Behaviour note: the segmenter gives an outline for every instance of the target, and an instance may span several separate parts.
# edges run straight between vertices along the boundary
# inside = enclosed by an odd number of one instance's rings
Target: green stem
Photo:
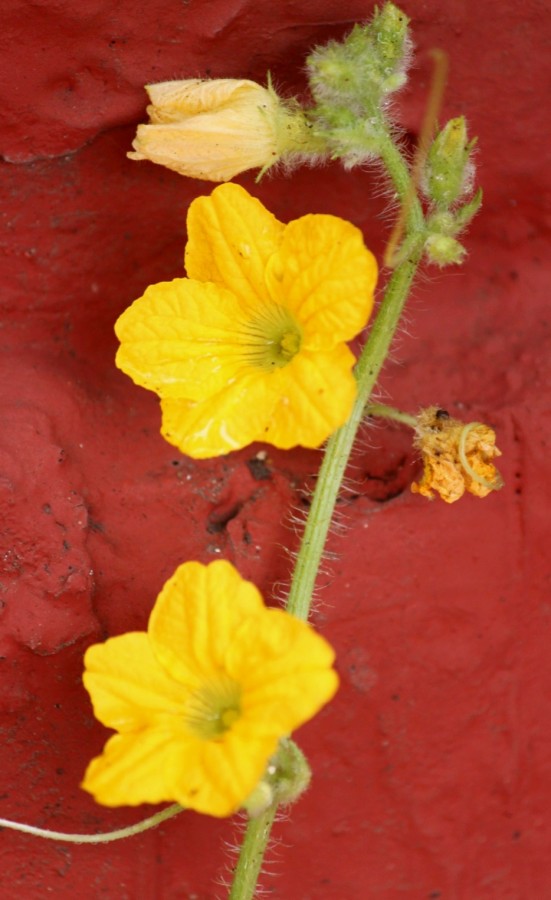
[[[425,231],[425,221],[422,207],[409,169],[405,163],[400,151],[396,146],[388,133],[383,131],[379,138],[379,151],[381,159],[392,181],[400,202],[406,205],[406,231],[410,236],[423,235]]]
[[[266,848],[277,808],[276,802],[258,816],[249,820],[234,875],[229,900],[251,900],[254,896],[257,882]]]
[[[416,417],[384,404],[369,404],[364,411],[366,416],[388,418],[406,425],[414,429],[417,427],[418,422]]]
[[[388,352],[422,254],[422,241],[414,241],[409,252],[394,270],[388,283],[383,300],[355,370],[358,386],[358,393],[350,418],[328,441],[319,474],[294,571],[286,607],[288,612],[303,620],[307,620],[320,563],[336,501],[353,444],[368,401]],[[254,896],[256,884],[276,808],[274,804],[261,817],[249,820],[237,866],[229,900],[251,900]],[[406,204],[406,238],[424,233],[425,224],[422,209],[415,191],[411,192],[411,179],[408,167],[388,134],[381,137],[380,153],[400,200]]]
[[[387,354],[421,256],[420,250],[417,256],[406,260],[395,269],[390,279],[379,311],[355,370],[358,383],[358,393],[351,415],[345,425],[332,435],[328,442],[319,474],[294,571],[293,579],[286,606],[288,612],[303,620],[307,620],[319,566],[336,501],[353,444],[369,398]],[[275,803],[262,816],[249,820],[228,900],[250,900],[254,897],[255,887],[276,809]]]
[[[320,470],[295,568],[286,609],[300,619],[307,620],[317,575],[336,501],[353,444],[368,401],[387,354],[419,262],[420,252],[416,258],[407,259],[395,269],[388,284],[382,304],[355,370],[358,383],[358,393],[351,415],[345,424],[329,439]]]
[[[121,829],[97,834],[66,833],[37,827],[13,821],[8,819],[0,818],[0,828],[7,828],[58,842],[65,842],[79,844],[94,844],[105,843],[130,837],[160,825],[161,823],[183,811],[183,807],[178,804],[174,804],[161,811],[139,822]]]

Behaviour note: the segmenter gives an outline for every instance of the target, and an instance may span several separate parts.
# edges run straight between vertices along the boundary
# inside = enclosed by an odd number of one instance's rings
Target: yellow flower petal
[[[335,657],[332,647],[306,624],[281,610],[269,609],[260,621],[245,621],[236,632],[226,659],[226,670],[237,682],[247,682],[247,690],[243,696],[243,718],[236,726],[236,732],[253,720],[256,734],[266,728],[266,733],[288,734],[317,713],[334,695],[338,686],[338,678],[332,667]]]
[[[218,182],[224,182],[249,169],[263,167],[268,158],[275,162],[277,158],[274,137],[270,130],[251,129],[250,135],[244,137],[242,118],[240,112],[229,111],[221,113],[204,114],[180,124],[139,125],[133,142],[134,152],[128,153],[128,157],[137,161],[148,160],[176,172],[185,177]]]
[[[296,317],[304,329],[304,346],[310,349],[330,349],[338,343],[352,339],[365,325],[373,307],[373,295],[377,278],[377,264],[373,254],[364,246],[362,233],[349,222],[330,215],[307,215],[286,225],[280,248],[269,261],[266,276],[273,299],[287,307]]]
[[[163,399],[161,404],[163,417],[161,432],[167,441],[176,446],[185,454],[198,459],[218,456],[248,445],[254,441],[266,439],[271,411],[278,400],[275,392],[277,385],[268,375],[252,373],[239,379],[225,390],[202,402],[196,403],[170,399]]]
[[[263,434],[255,439],[266,441],[282,449],[288,449],[294,446],[317,447],[332,433],[346,421],[351,411],[357,392],[357,384],[351,370],[356,359],[345,344],[340,344],[331,351],[314,353],[304,352],[297,355],[286,369],[280,370],[277,375],[282,383],[279,392],[279,400],[272,410],[269,422]]]
[[[174,397],[192,400],[203,399],[227,387],[246,366],[244,359],[251,339],[246,330],[249,317],[244,314],[242,304],[232,293],[216,285],[183,279],[154,284],[120,316],[114,328],[121,344],[116,357],[116,365],[141,386],[154,391],[161,397]]]
[[[220,743],[203,743],[195,739],[190,739],[175,730],[151,729],[134,734],[115,735],[107,742],[101,755],[92,760],[87,769],[81,786],[95,797],[97,802],[109,807],[124,805],[134,806],[145,803],[178,802],[182,807],[218,817],[225,817],[235,812],[254,788],[262,776],[268,759],[276,749],[278,738],[256,736],[245,742],[234,735]]]
[[[145,87],[152,105],[146,108],[152,123],[175,123],[205,113],[235,109],[261,109],[268,101],[270,96],[268,90],[255,82],[243,79],[186,79],[150,84]]]
[[[163,666],[170,670],[174,678],[187,682],[191,670],[198,671],[210,668],[215,671],[221,667],[234,631],[244,618],[258,615],[265,611],[261,595],[253,584],[244,580],[230,563],[224,560],[218,560],[206,566],[194,561],[181,565],[163,587],[150,617],[148,633],[156,656]]]
[[[262,736],[254,728],[244,741],[238,734],[229,731],[219,743],[212,742],[197,749],[196,765],[186,777],[186,789],[187,803],[181,804],[193,807],[196,811],[219,817],[224,817],[236,812],[256,786],[262,777],[269,759],[277,749],[278,737],[273,734]]]
[[[170,801],[179,802],[174,791],[175,757],[179,757],[177,768],[179,774],[186,762],[186,753],[189,749],[189,742],[180,739],[169,729],[152,728],[129,734],[118,734],[108,740],[101,755],[90,761],[81,786],[93,795],[97,802],[110,807]]]
[[[134,632],[111,638],[104,643],[92,645],[85,653],[85,672],[82,680],[92,698],[96,717],[105,725],[123,732],[143,728],[154,719],[160,720],[164,717],[181,714],[183,698],[182,689],[161,666],[153,654],[148,636],[143,632]],[[140,666],[134,665],[139,658]]]
[[[348,418],[357,392],[357,384],[352,373],[355,358],[346,345],[342,344],[330,352],[299,353],[287,367],[267,374],[255,373],[239,378],[228,388],[203,402],[195,403],[167,398],[162,400],[162,433],[165,439],[193,458],[208,458],[239,449],[255,441],[268,442],[282,450],[296,446],[317,447]]]
[[[213,282],[224,286],[255,309],[269,299],[265,281],[265,271],[268,260],[278,247],[285,227],[255,198],[240,186],[232,184],[216,187],[211,195],[195,199],[190,206],[187,219],[188,239],[185,255],[185,265],[188,276],[199,281]]]

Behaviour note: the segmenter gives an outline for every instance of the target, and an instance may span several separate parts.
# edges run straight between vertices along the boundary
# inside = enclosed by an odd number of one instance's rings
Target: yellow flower
[[[479,497],[484,497],[503,486],[502,478],[491,461],[502,454],[495,445],[496,434],[489,426],[475,422],[466,424],[450,417],[446,411],[433,406],[422,411],[418,417],[415,444],[422,452],[424,467],[422,482],[411,484],[411,490],[433,500],[433,491],[437,492],[445,502],[454,503],[467,491]]]
[[[151,123],[139,126],[133,144],[134,152],[127,154],[131,159],[140,160],[146,159],[165,166],[185,176],[213,181],[226,181],[251,168],[267,169],[283,157],[292,161],[293,156],[317,155],[319,141],[315,140],[299,107],[282,101],[269,84],[267,89],[252,81],[229,79],[207,80],[191,79],[161,83],[145,86],[152,104],[147,107]]]
[[[243,804],[259,782],[279,740],[313,716],[335,693],[339,680],[331,667],[335,657],[332,648],[305,623],[279,609],[267,609],[254,585],[242,579],[230,563],[220,560],[206,566],[193,561],[180,566],[162,589],[151,614],[147,632],[128,633],[89,647],[86,653],[84,683],[92,699],[95,715],[105,725],[119,732],[109,739],[102,754],[90,762],[82,785],[101,804],[112,806],[175,801],[182,806],[215,816],[228,816]]]
[[[115,363],[138,384],[159,394],[162,402],[162,435],[191,457],[202,458],[224,454],[260,440],[284,449],[295,446],[317,447],[348,418],[357,391],[352,369],[355,360],[346,343],[364,327],[372,308],[377,269],[373,255],[364,247],[361,232],[348,222],[329,215],[307,215],[284,226],[257,200],[236,184],[226,184],[192,202],[188,215],[188,242],[185,259],[188,277],[153,285],[121,315],[114,328],[121,343]]]

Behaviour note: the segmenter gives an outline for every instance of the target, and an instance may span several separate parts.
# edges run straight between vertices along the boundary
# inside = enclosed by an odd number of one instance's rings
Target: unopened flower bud
[[[461,264],[465,256],[467,251],[455,238],[441,234],[431,234],[427,239],[424,246],[424,250],[428,261],[442,267],[453,264]]]
[[[355,26],[342,42],[333,41],[314,50],[307,61],[311,91],[316,103],[309,113],[316,135],[326,142],[334,158],[342,158],[347,166],[359,164],[379,155],[381,137],[386,128],[385,115],[389,95],[400,88],[406,82],[406,73],[410,58],[411,43],[408,31],[408,17],[389,1],[380,9],[376,9],[370,22]]]
[[[472,190],[475,170],[471,155],[477,139],[468,142],[466,119],[462,116],[448,121],[444,127],[435,138],[428,152],[423,179],[423,189],[428,198],[441,208],[448,208],[463,196]]]
[[[149,124],[138,126],[130,159],[153,161],[186,176],[219,182],[226,181],[251,168],[260,168],[264,171],[281,159],[291,162],[295,158],[315,155],[314,147],[320,145],[314,141],[311,128],[299,106],[281,100],[270,85],[266,88],[252,81],[229,79],[209,80],[192,79],[154,84],[146,87],[151,103],[147,109],[150,119]]]
[[[423,409],[417,418],[416,436],[414,444],[421,452],[424,466],[421,482],[411,484],[411,490],[433,500],[433,492],[437,492],[445,502],[452,503],[459,499],[466,491],[479,497],[485,497],[491,492],[502,487],[503,482],[493,463],[494,458],[502,455],[495,444],[496,438],[495,432],[488,426],[477,422],[464,423],[451,417],[445,410],[434,406]]]
[[[270,761],[262,779],[243,805],[251,817],[255,817],[259,815],[273,803],[286,805],[293,802],[308,788],[311,778],[311,771],[305,756],[295,743],[290,738],[284,738],[279,741],[278,749]]]
[[[312,91],[315,98],[323,102],[330,100],[340,105],[349,103],[362,109],[374,102],[379,106],[381,97],[400,88],[405,83],[405,76],[410,57],[411,43],[408,31],[409,18],[390,1],[380,9],[375,9],[372,20],[365,24],[355,26],[342,42],[331,41],[327,45],[316,48],[307,60]]]
[[[305,756],[293,740],[286,738],[280,740],[279,748],[275,760],[276,768],[272,778],[272,785],[277,802],[284,804],[292,803],[308,788],[311,778],[311,770]]]
[[[247,812],[251,818],[255,818],[262,814],[273,803],[274,799],[273,790],[266,780],[262,779],[257,785],[242,806]]]

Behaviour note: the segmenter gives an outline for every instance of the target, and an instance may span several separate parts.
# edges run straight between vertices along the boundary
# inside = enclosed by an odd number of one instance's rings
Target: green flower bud
[[[271,783],[275,798],[278,803],[286,804],[294,802],[308,787],[311,779],[311,771],[305,756],[292,739],[285,738],[280,741],[279,749],[275,758],[276,770],[272,777]]]
[[[405,82],[405,77],[410,58],[411,44],[408,29],[409,20],[403,12],[389,2],[381,10],[375,9],[372,21],[364,25],[356,25],[342,42],[331,41],[327,45],[316,48],[307,60],[312,92],[317,102],[330,100],[339,105],[352,103],[363,110],[367,104],[372,105],[374,91],[379,98],[400,88]]]
[[[479,189],[467,203],[452,210],[448,209],[438,208],[427,217],[427,234],[434,236],[456,237],[459,233],[465,229],[479,209],[482,202],[482,191]]]
[[[470,200],[458,209],[454,211],[454,233],[456,234],[468,226],[482,205],[483,194],[481,189],[479,188]]]
[[[390,2],[375,10],[372,20],[364,25],[356,25],[341,43],[333,41],[324,46],[316,48],[307,60],[311,90],[316,103],[309,115],[315,135],[325,140],[334,157],[343,157],[346,165],[353,165],[379,155],[378,149],[382,132],[386,128],[385,113],[389,95],[400,88],[405,82],[411,47],[407,16]]]
[[[468,141],[465,117],[461,117],[449,120],[434,140],[428,152],[423,179],[423,189],[427,197],[441,208],[448,208],[463,195],[470,192],[473,184],[475,168],[472,159],[472,152],[477,140]]]
[[[412,44],[408,29],[409,19],[399,8],[390,2],[385,4],[381,11],[376,9],[372,24],[372,36],[378,59],[382,93],[387,94],[393,92],[402,87],[406,80],[406,74],[410,61]]]
[[[255,818],[262,814],[273,802],[274,798],[272,789],[266,780],[261,780],[249,796],[243,805],[245,809],[251,818]]]
[[[427,223],[430,232],[448,236],[454,236],[457,230],[455,214],[447,210],[439,210],[430,216]]]
[[[466,254],[466,250],[455,238],[440,234],[431,234],[427,239],[424,246],[425,254],[429,262],[431,262],[441,267],[452,264],[461,264]]]
[[[243,805],[251,817],[255,817],[261,814],[272,804],[288,804],[293,802],[308,788],[311,778],[311,771],[305,756],[295,743],[289,738],[280,739],[277,751],[271,759],[263,777]]]

